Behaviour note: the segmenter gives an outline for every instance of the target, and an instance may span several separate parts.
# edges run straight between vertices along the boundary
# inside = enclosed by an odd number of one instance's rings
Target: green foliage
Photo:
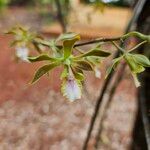
[[[28,57],[28,61],[32,63],[42,61],[43,61],[47,64],[37,70],[31,83],[37,82],[42,76],[49,73],[53,69],[59,66],[63,68],[60,78],[62,81],[61,89],[62,93],[65,97],[71,101],[81,98],[82,90],[82,84],[85,78],[84,71],[93,71],[96,77],[100,77],[99,67],[101,63],[106,57],[110,56],[111,53],[102,50],[100,43],[104,40],[100,38],[99,44],[95,46],[86,52],[82,50],[77,51],[76,46],[77,48],[76,42],[80,41],[80,35],[75,33],[68,33],[60,35],[57,39],[47,41],[42,37],[34,33],[30,33],[27,29],[20,27],[16,28],[16,27],[8,32],[8,34],[12,34],[16,37],[12,45],[18,46],[22,45],[30,48],[31,44],[38,53],[38,56],[32,56]],[[144,35],[140,33],[136,32],[132,32],[122,36],[117,40],[121,41],[134,35],[144,41],[142,42],[131,49],[130,50],[126,50],[123,48],[118,46],[112,39],[107,40],[110,41],[118,48],[119,47],[120,53],[120,57],[113,59],[112,64],[107,70],[106,77],[110,74],[113,69],[114,71],[120,62],[124,60],[129,67],[134,80],[136,86],[139,86],[140,84],[138,80],[137,75],[145,70],[145,67],[150,67],[150,60],[146,56],[139,54],[135,54],[131,52],[143,44],[149,41],[149,35]],[[43,51],[39,46],[47,47],[47,50]],[[97,39],[95,43],[98,43]]]
[[[53,62],[53,63],[45,65],[38,69],[34,76],[34,77],[31,83],[33,83],[40,79],[40,78],[54,68],[59,65],[59,62]]]
[[[85,60],[77,60],[79,61],[74,61],[74,67],[80,69],[81,70],[88,71],[92,71],[93,69],[91,64],[89,64],[91,63]]]
[[[8,5],[10,0],[0,0],[0,10],[4,8]]]
[[[59,40],[62,40],[63,42],[63,47],[64,59],[66,59],[72,54],[72,50],[74,45],[76,41],[80,40],[80,36],[78,34],[70,33],[71,34],[67,33],[69,34],[64,34],[64,36],[60,36]]]
[[[124,57],[128,65],[132,72],[136,74],[139,73],[143,72],[145,70],[143,66],[141,65],[134,59],[134,55],[130,54],[125,54],[125,56]]]
[[[24,57],[28,57],[28,55],[29,55],[31,50],[33,49],[34,49],[39,53],[41,53],[42,52],[44,47],[43,46],[43,42],[44,44],[43,38],[39,35],[33,32],[30,32],[30,30],[28,28],[17,25],[17,26],[14,27],[7,32],[5,33],[8,34],[12,35],[14,36],[14,40],[11,42],[11,46],[14,46],[16,48],[16,52],[15,57],[16,57],[21,60],[24,61],[26,59],[28,59]],[[26,51],[24,50],[30,50],[29,52],[24,52]],[[19,56],[18,54],[19,52]],[[29,53],[27,54],[25,53]]]
[[[84,79],[84,75],[83,71],[95,71],[94,66],[98,65],[98,61],[105,57],[109,57],[110,53],[100,50],[100,47],[95,47],[90,50],[84,54],[80,55],[75,55],[73,51],[76,49],[74,49],[74,45],[79,39],[80,41],[80,36],[79,34],[71,33],[67,33],[59,36],[55,41],[51,41],[49,47],[50,47],[52,51],[51,56],[50,56],[46,54],[42,54],[38,56],[34,57],[29,57],[29,61],[31,62],[42,61],[48,61],[54,64],[58,64],[51,67],[49,69],[49,65],[44,66],[38,70],[34,77],[33,82],[37,80],[42,76],[48,72],[54,67],[61,65],[64,69],[62,72],[61,76],[62,82],[62,90],[61,90],[66,97],[71,99],[72,101],[81,96],[77,94],[79,93],[75,93],[75,95],[70,95],[69,89],[67,90],[64,88],[74,87],[80,94],[81,92],[82,86],[81,81],[85,80]],[[58,41],[60,43],[61,41],[62,45],[63,46],[57,46]],[[60,52],[60,55],[58,55],[58,52]]]
[[[106,57],[110,55],[110,54],[111,53],[100,50],[96,49],[93,49],[75,58],[79,58],[91,56],[102,57]]]
[[[46,54],[42,54],[38,56],[28,57],[28,60],[31,62],[43,61],[47,60],[51,61],[51,62],[59,60],[57,58],[53,58],[49,56]]]
[[[10,34],[14,36],[15,37],[12,43],[11,42],[11,46],[25,46],[31,48],[31,46],[37,46],[36,49],[39,48],[37,51],[39,51],[39,49],[41,50],[39,46],[40,44],[40,43],[36,43],[34,42],[38,41],[40,42],[42,39],[42,37],[33,32],[30,32],[28,28],[20,26],[16,26],[14,27],[7,32],[6,33],[6,34]]]

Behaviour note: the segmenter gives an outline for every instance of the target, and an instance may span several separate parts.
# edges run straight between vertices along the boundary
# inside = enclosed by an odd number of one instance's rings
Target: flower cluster
[[[80,39],[80,35],[73,33],[67,33],[60,36],[54,41],[54,40],[50,42],[50,46],[52,51],[51,55],[47,54],[42,54],[36,57],[30,57],[28,58],[30,62],[42,61],[46,61],[49,63],[44,66],[41,67],[36,73],[32,82],[33,83],[39,79],[42,76],[47,73],[52,69],[58,66],[62,66],[63,70],[61,74],[62,86],[61,90],[64,96],[71,101],[73,101],[81,98],[82,82],[84,79],[84,71],[94,71],[96,76],[100,78],[100,73],[98,70],[99,64],[103,58],[108,56],[111,54],[109,53],[101,50],[100,46],[99,45],[84,53],[76,54],[73,52],[77,50],[74,48],[74,44]],[[62,46],[58,46],[57,47],[58,43],[62,43]]]
[[[53,69],[59,66],[62,66],[63,70],[61,74],[60,79],[62,80],[61,91],[64,96],[71,101],[81,98],[82,90],[82,84],[85,78],[84,71],[93,71],[96,77],[100,78],[101,76],[99,69],[100,64],[104,58],[108,57],[111,53],[101,50],[101,42],[111,42],[120,52],[120,57],[113,59],[112,64],[107,70],[107,77],[112,70],[116,68],[119,63],[124,60],[129,67],[132,75],[134,79],[136,87],[140,85],[136,74],[143,72],[145,69],[145,67],[150,67],[150,63],[149,59],[145,56],[140,54],[135,54],[131,52],[136,49],[140,46],[145,43],[150,43],[150,36],[141,34],[137,32],[133,32],[126,34],[121,37],[112,39],[95,39],[97,40],[88,42],[83,44],[100,43],[91,49],[86,52],[82,50],[77,48],[77,43],[80,39],[80,35],[75,33],[66,33],[61,35],[56,39],[47,41],[43,38],[34,33],[30,33],[29,30],[19,27],[17,28],[14,28],[7,33],[15,35],[15,39],[11,45],[15,45],[16,49],[16,54],[20,59],[24,61],[28,61],[32,63],[39,61],[45,61],[46,63],[45,65],[39,68],[36,72],[32,81],[33,84],[40,79],[44,75],[49,73]],[[131,49],[127,50],[117,45],[113,40],[117,40],[121,41],[131,36],[135,36],[143,40],[143,41]],[[37,56],[29,56],[29,49],[32,49],[33,45],[35,50],[37,50],[38,54]],[[47,51],[43,51],[41,46],[48,47]],[[83,43],[78,44],[82,45]]]
[[[29,62],[28,59],[29,53],[30,55],[30,50],[36,47],[36,49],[39,53],[40,49],[39,48],[40,44],[35,44],[34,41],[37,41],[42,39],[43,38],[35,33],[29,31],[29,29],[21,26],[17,26],[15,27],[14,27],[10,30],[7,32],[6,33],[6,34],[10,34],[14,36],[14,39],[12,43],[11,42],[11,46],[14,46],[16,51],[15,55],[17,59],[18,61],[18,59],[22,61]]]

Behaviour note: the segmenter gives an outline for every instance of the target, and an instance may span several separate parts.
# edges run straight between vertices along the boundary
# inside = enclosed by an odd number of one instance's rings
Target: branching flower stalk
[[[103,60],[111,55],[111,52],[102,50],[101,45],[108,42],[115,46],[116,48],[120,50],[120,56],[112,60],[112,65],[108,68],[106,74],[106,78],[110,74],[112,70],[115,70],[117,66],[121,61],[125,61],[129,67],[134,80],[136,86],[138,87],[140,84],[137,77],[137,74],[143,72],[145,69],[145,67],[150,67],[150,60],[146,56],[139,54],[133,53],[138,47],[146,43],[150,43],[150,35],[145,35],[138,32],[131,32],[122,36],[114,38],[100,38],[92,40],[87,42],[75,43],[80,40],[80,35],[75,33],[67,33],[60,35],[57,39],[53,40],[46,40],[38,34],[30,32],[29,30],[22,27],[15,27],[10,30],[7,34],[14,34],[15,38],[12,44],[13,46],[25,49],[32,50],[37,50],[37,56],[30,56],[30,52],[28,53],[23,52],[18,56],[23,60],[27,60],[32,63],[39,61],[44,61],[47,63],[37,70],[31,83],[35,83],[37,81],[44,75],[48,73],[53,69],[59,66],[62,66],[63,70],[60,77],[62,81],[61,89],[62,93],[65,97],[71,101],[75,101],[76,99],[80,99],[82,94],[82,85],[85,79],[84,72],[87,71],[94,71],[96,78],[101,76],[100,70],[99,72],[99,67]],[[123,42],[130,37],[134,37],[138,38],[142,41],[136,45],[132,49],[127,50],[121,47],[116,43]],[[86,45],[91,44],[95,45],[89,50],[85,52],[81,49],[77,48]]]

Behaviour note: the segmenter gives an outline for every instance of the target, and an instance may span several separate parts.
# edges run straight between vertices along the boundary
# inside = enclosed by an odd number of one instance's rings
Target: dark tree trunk
[[[135,150],[149,150],[150,148],[150,68],[146,68],[145,72],[143,73],[139,76],[142,83],[142,85],[138,92],[138,111],[133,134],[133,142],[132,149]],[[137,29],[140,32],[149,35],[150,33],[150,1],[148,0],[147,0],[145,4],[144,8],[138,20]],[[139,48],[139,53],[145,53],[146,56],[150,58],[150,44],[145,46],[143,46],[140,50]]]

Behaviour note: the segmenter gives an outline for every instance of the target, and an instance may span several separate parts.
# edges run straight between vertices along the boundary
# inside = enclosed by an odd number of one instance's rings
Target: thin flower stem
[[[97,43],[102,42],[107,42],[114,41],[118,41],[122,40],[122,37],[118,37],[114,38],[102,38],[96,39],[89,41],[81,43],[75,44],[74,47],[76,47],[88,45]]]
[[[142,45],[148,42],[146,41],[142,41],[142,42],[138,44],[129,50],[127,51],[130,52],[138,48]]]
[[[84,54],[84,52],[80,49],[76,47],[75,46],[75,50],[77,50],[80,54]]]
[[[76,47],[88,45],[102,42],[109,42],[118,41],[122,41],[132,36],[138,37],[139,38],[143,40],[149,42],[150,40],[150,35],[145,35],[138,32],[129,32],[129,33],[119,37],[113,38],[100,38],[85,42],[82,42],[74,45],[74,47]],[[41,40],[39,41],[33,41],[33,43],[39,44],[43,45],[47,47],[50,47],[49,41]],[[59,48],[63,47],[61,45],[57,45],[58,49]],[[145,43],[147,42],[143,42]]]
[[[101,42],[105,42],[116,41],[122,40],[122,37],[118,37],[116,38],[102,38],[96,39],[89,41],[81,43],[75,44],[74,47],[76,47],[88,45],[97,43]],[[49,42],[44,40],[39,40],[41,41],[32,41],[33,43],[40,44],[47,47],[51,47],[50,46]],[[57,45],[57,47],[63,47],[61,45]]]
[[[150,42],[150,35],[145,35],[141,33],[134,31],[132,32],[130,32],[122,36],[122,39],[125,39],[131,37],[136,37],[142,40],[146,40],[146,41]]]
[[[118,45],[113,41],[111,43],[119,50],[124,53],[126,51]]]
[[[122,41],[128,38],[133,36],[146,41],[149,42],[150,42],[150,35],[145,35],[138,32],[132,31],[134,32],[130,32],[126,34],[125,34],[122,36],[114,38],[101,38],[93,40],[90,41],[77,44],[74,45],[74,47],[82,46],[96,43],[103,42],[119,41]]]

